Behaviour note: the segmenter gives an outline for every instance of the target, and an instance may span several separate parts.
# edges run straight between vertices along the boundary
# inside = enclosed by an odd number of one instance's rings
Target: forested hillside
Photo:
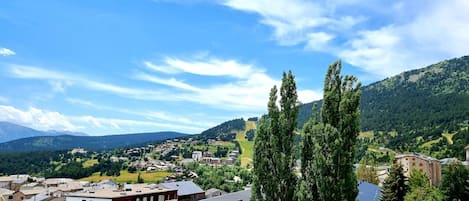
[[[161,141],[163,140],[187,136],[187,134],[172,132],[159,132],[155,133],[128,134],[120,135],[98,136],[72,136],[68,135],[54,136],[45,136],[25,138],[4,143],[0,143],[0,151],[42,151],[65,150],[71,149],[79,147],[91,150],[108,150],[116,148],[140,144],[144,143]]]
[[[362,88],[362,98],[360,106],[361,129],[363,132],[370,131],[369,143],[405,151],[420,151],[438,157],[462,157],[464,147],[469,143],[469,138],[467,130],[469,115],[469,56],[444,61],[421,69],[409,71],[366,86]],[[313,103],[303,105],[300,109],[298,127],[301,127],[310,116]],[[321,101],[316,102],[321,106]]]

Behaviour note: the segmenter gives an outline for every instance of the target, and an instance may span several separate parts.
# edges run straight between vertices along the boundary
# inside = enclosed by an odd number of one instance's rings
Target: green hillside
[[[405,72],[378,82],[369,85],[362,88],[362,98],[360,107],[361,115],[361,128],[364,132],[369,131],[364,143],[371,145],[382,146],[403,151],[416,151],[439,157],[456,157],[463,158],[463,149],[469,142],[467,129],[469,117],[469,56],[448,60],[420,69]],[[300,109],[298,127],[301,127],[311,114],[312,103],[303,105]],[[444,133],[451,133],[451,138],[445,137]],[[319,107],[322,102],[318,101]]]
[[[157,132],[155,133],[127,134],[120,135],[98,136],[73,136],[69,135],[53,136],[44,136],[24,138],[3,143],[0,143],[0,152],[9,152],[32,151],[44,151],[67,150],[79,147],[91,150],[106,150],[152,142],[156,142],[168,139],[188,136],[187,134],[172,132]]]

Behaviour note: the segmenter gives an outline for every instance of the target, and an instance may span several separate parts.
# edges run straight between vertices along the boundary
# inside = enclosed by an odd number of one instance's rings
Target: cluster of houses
[[[218,158],[219,157],[214,157],[212,153],[208,151],[204,152],[200,151],[194,151],[192,154],[192,160],[195,161],[205,164],[213,166],[233,165],[234,165],[236,161],[240,154],[238,150],[233,150],[228,154],[228,158],[224,159]]]
[[[28,175],[13,175],[0,177],[0,201],[197,201],[214,200],[237,201],[241,200],[244,201],[248,200],[237,197],[238,193],[232,194],[216,189],[210,189],[205,191],[191,181],[168,182],[157,184],[118,184],[108,180],[97,183],[92,183],[65,178],[54,178],[48,179],[31,177]],[[242,191],[247,199],[250,195],[249,191]],[[226,199],[230,197],[234,199]]]

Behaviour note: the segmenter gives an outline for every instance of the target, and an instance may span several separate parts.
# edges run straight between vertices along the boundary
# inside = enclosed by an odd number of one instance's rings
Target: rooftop
[[[204,193],[204,192],[201,188],[191,181],[179,181],[181,182],[176,182],[164,183],[160,184],[167,188],[177,189],[178,191],[178,196],[190,195],[193,194]]]
[[[109,189],[104,189],[86,192],[75,193],[71,193],[68,197],[78,197],[99,198],[117,198],[130,196],[143,195],[157,193],[173,191],[177,190],[173,188],[167,188],[163,186],[154,184],[134,184],[130,190],[125,191],[121,191]]]
[[[425,160],[439,161],[437,159],[427,156],[419,154],[420,153],[413,153],[409,154],[400,154],[395,156],[396,159],[400,158],[411,157],[415,157]]]
[[[244,191],[240,191],[219,196],[205,199],[199,200],[202,201],[248,201],[250,200],[251,190],[242,190]]]

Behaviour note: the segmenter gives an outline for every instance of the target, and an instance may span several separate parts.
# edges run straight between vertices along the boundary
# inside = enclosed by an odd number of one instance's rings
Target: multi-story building
[[[168,188],[161,185],[157,185],[155,184],[151,185],[143,184],[136,184],[134,185],[126,185],[123,190],[108,189],[92,190],[87,192],[73,193],[66,196],[66,201],[178,201],[177,189]]]
[[[395,163],[399,163],[402,165],[404,172],[405,177],[409,177],[412,170],[417,169],[415,170],[420,170],[427,174],[429,178],[432,185],[438,185],[441,180],[441,164],[439,160],[429,157],[415,153],[413,154],[407,154],[397,155],[395,159]]]

